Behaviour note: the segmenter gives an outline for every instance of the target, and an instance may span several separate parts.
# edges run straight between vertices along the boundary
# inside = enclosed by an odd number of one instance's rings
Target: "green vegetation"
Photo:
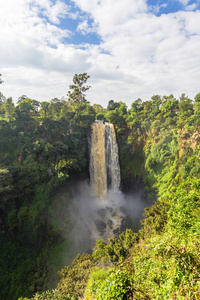
[[[155,95],[147,101],[135,100],[129,109],[124,102],[109,101],[106,109],[97,104],[91,105],[86,99],[85,92],[91,87],[86,85],[89,76],[85,73],[74,76],[67,100],[55,98],[48,102],[39,102],[35,100],[21,97],[15,107],[12,98],[6,99],[0,92],[0,265],[0,280],[1,300],[27,299],[86,299],[200,299],[200,153],[200,92],[195,96],[193,101],[183,94],[177,100],[173,95],[163,96]],[[79,255],[72,261],[70,254],[73,242],[70,235],[77,217],[77,212],[72,200],[72,182],[89,178],[88,163],[88,139],[91,133],[91,125],[95,119],[112,122],[116,129],[119,151],[123,191],[128,190],[132,184],[142,181],[150,205],[145,211],[141,229],[136,233],[129,228],[117,238],[111,238],[109,244],[102,240],[97,241],[93,254],[78,254],[80,247],[74,255]],[[55,274],[60,269],[59,278]],[[82,253],[88,249],[80,249]]]

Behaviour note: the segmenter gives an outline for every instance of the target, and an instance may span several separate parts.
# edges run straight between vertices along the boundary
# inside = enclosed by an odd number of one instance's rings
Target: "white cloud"
[[[59,93],[61,85],[55,79],[60,76],[61,82],[65,74],[65,89],[67,89],[67,77],[71,77],[74,71],[79,72],[80,68],[82,72],[88,67],[87,58],[88,54],[84,51],[72,45],[67,45],[63,44],[63,38],[70,37],[71,33],[69,30],[60,28],[56,25],[63,16],[67,14],[67,6],[59,1],[53,5],[50,0],[36,0],[32,1],[22,0],[17,1],[13,0],[8,0],[2,4],[0,12],[0,66],[2,75],[4,79],[4,83],[1,87],[2,92],[6,95],[13,96],[15,100],[22,94],[30,95],[30,97],[46,100],[50,98],[50,91],[53,90],[52,94]],[[47,15],[49,20],[56,24],[53,25],[41,16]],[[39,77],[39,84],[37,80]],[[47,85],[51,82],[50,86]]]
[[[84,20],[78,24],[77,28],[77,32],[79,32],[84,35],[86,35],[90,33],[94,33],[96,30],[96,26],[94,24],[90,25],[88,24],[88,20],[86,19]]]
[[[177,0],[177,1],[186,6],[190,1],[191,0]]]
[[[98,33],[104,38],[110,33],[117,32],[118,27],[128,20],[135,17],[136,15],[141,13],[147,10],[147,6],[145,0],[139,0],[135,1],[127,0],[119,1],[117,2],[113,0],[103,0],[99,1],[81,0],[74,0],[75,3],[82,9],[91,15],[95,22],[98,26]]]
[[[187,5],[185,9],[188,11],[193,11],[197,9],[198,5],[198,3],[194,3],[190,5]]]
[[[105,107],[110,99],[125,101],[128,105],[139,97],[145,100],[156,94],[174,94],[177,98],[184,92],[191,98],[199,92],[200,62],[200,11],[181,11],[176,13],[164,14],[159,17],[155,16],[145,0],[104,0],[100,1],[94,0],[74,0],[75,4],[86,13],[80,23],[77,19],[77,31],[84,35],[95,31],[101,38],[102,42],[98,45],[83,44],[79,45],[67,44],[64,38],[73,37],[74,33],[67,29],[60,29],[59,24],[61,19],[76,18],[79,14],[70,11],[70,7],[60,0],[54,3],[49,0],[9,0],[2,2],[0,14],[0,72],[4,81],[0,90],[7,96],[12,96],[15,100],[23,94],[39,100],[49,100],[54,97],[61,97],[67,94],[68,87],[72,82],[72,78],[75,73],[87,72],[91,77],[89,83],[93,87],[88,93],[88,99],[93,103],[100,103]],[[181,2],[187,6],[189,1]],[[89,18],[93,18],[93,22],[89,22]]]
[[[198,0],[194,3],[190,4],[190,0],[175,0],[177,1],[185,7],[183,8],[187,11],[191,11],[189,10],[193,11],[197,9],[200,3],[200,1]]]
[[[42,64],[44,54],[42,49],[51,49],[51,46],[56,46],[62,43],[63,38],[69,37],[71,33],[69,30],[63,30],[58,27],[47,22],[41,17],[39,17],[39,12],[38,7],[33,5],[29,6],[27,1],[20,0],[17,2],[14,0],[7,0],[7,5],[3,4],[0,13],[0,40],[1,48],[0,46],[1,67],[6,66],[4,67],[15,65],[22,66],[26,65],[44,68]],[[47,6],[48,2],[47,0],[43,0],[40,5]]]
[[[150,6],[150,9],[153,13],[158,14],[162,8],[166,8],[168,4],[166,3],[164,3],[160,5],[159,4]]]
[[[172,14],[167,14],[157,17],[148,12],[144,2],[139,10],[137,4],[134,6],[135,1],[125,1],[123,14],[118,14],[121,9],[121,3],[119,5],[114,1],[108,1],[109,7],[102,0],[100,10],[94,7],[90,9],[89,2],[78,0],[75,2],[84,4],[82,8],[91,13],[99,27],[98,32],[104,40],[100,47],[111,54],[103,57],[100,53],[95,53],[93,59],[94,68],[98,69],[98,73],[102,74],[102,81],[106,72],[110,77],[109,88],[113,87],[113,98],[128,97],[132,96],[128,102],[139,97],[145,99],[148,94],[148,98],[154,94],[167,94],[174,93],[178,98],[183,91],[192,98],[199,90],[198,77],[200,73],[199,67],[200,55],[198,50],[200,45],[200,24],[198,20],[200,17],[200,12],[179,12]],[[122,80],[111,80],[116,76]],[[122,89],[124,94],[120,93]],[[121,87],[125,87],[124,91]]]
[[[62,19],[66,17],[68,15],[70,15],[70,6],[66,5],[64,2],[58,1],[54,4],[51,1],[47,0],[29,0],[31,5],[35,11],[37,8],[41,10],[41,8],[44,15],[44,16],[48,17],[48,18],[51,22],[55,24],[59,24],[60,22],[60,18]]]

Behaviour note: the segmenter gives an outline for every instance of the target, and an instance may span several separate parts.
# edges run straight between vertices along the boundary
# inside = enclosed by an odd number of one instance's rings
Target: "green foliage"
[[[85,294],[85,299],[87,300],[91,299],[104,300],[114,299],[118,300],[122,300],[129,299],[132,293],[132,291],[130,279],[128,272],[125,270],[119,270],[111,269],[108,271],[102,271],[100,272],[99,270],[91,274]]]
[[[44,286],[44,280],[46,279],[45,266],[43,258],[42,253],[38,254],[36,250],[23,246],[15,240],[15,242],[11,241],[1,233],[0,238],[1,247],[0,248],[0,281],[1,299],[16,299],[23,295],[27,297],[31,296],[31,294],[37,291],[41,291]],[[38,256],[37,261],[35,258]]]
[[[93,104],[93,106],[92,106],[96,113],[97,114],[105,114],[106,113],[106,109],[104,108],[99,104]]]
[[[11,97],[7,99],[6,100],[4,104],[5,114],[5,116],[10,122],[13,118],[15,109],[14,104]]]
[[[69,101],[55,98],[48,102],[40,103],[25,96],[21,98],[15,108],[11,98],[7,99],[0,93],[0,214],[1,252],[0,256],[1,268],[1,298],[9,300],[22,296],[28,297],[41,290],[31,299],[77,299],[84,296],[85,285],[88,299],[199,299],[200,247],[199,237],[200,233],[199,214],[200,134],[199,129],[200,119],[199,92],[193,101],[183,94],[177,101],[173,95],[165,96],[154,95],[150,100],[143,102],[140,98],[133,102],[129,110],[124,103],[110,100],[106,109],[95,103],[92,107],[86,99],[85,92],[91,87],[86,85],[89,76],[85,73],[74,76],[68,95]],[[108,244],[101,240],[97,242],[93,256],[78,256],[73,262],[72,267],[66,267],[60,272],[61,278],[57,288],[51,291],[42,291],[47,287],[46,282],[54,276],[56,260],[53,256],[61,255],[61,248],[70,248],[69,233],[76,217],[76,212],[71,202],[71,181],[88,178],[88,138],[91,132],[91,125],[96,119],[114,123],[119,149],[122,183],[123,190],[127,189],[127,183],[142,179],[148,196],[155,204],[145,210],[143,225],[139,235],[127,230],[117,238],[111,238]],[[99,261],[99,267],[105,264],[114,265],[115,269],[94,269],[95,263],[94,258]],[[57,266],[62,269],[62,264],[58,261]],[[51,283],[55,284],[55,279],[51,279]]]
[[[110,269],[108,268],[100,268],[96,267],[92,273],[90,274],[87,285],[85,290],[84,299],[87,300],[92,299],[96,299],[96,292],[99,287],[101,284],[103,280],[105,280],[110,272]]]
[[[133,254],[133,269],[134,287],[141,299],[145,299],[140,292],[141,290],[152,299],[150,295],[154,295],[153,299],[170,299],[173,297],[181,297],[184,299],[195,299],[199,297],[199,283],[198,281],[200,269],[199,250],[199,231],[200,227],[199,220],[199,199],[200,193],[199,184],[199,180],[194,178],[184,182],[178,187],[175,193],[171,194],[170,202],[171,206],[168,212],[168,221],[165,225],[165,230],[150,236],[146,241],[136,245]]]
[[[28,98],[25,99],[25,100],[17,102],[19,103],[17,108],[18,108],[21,114],[25,116],[25,115],[30,116],[36,114],[38,110],[38,108],[40,105],[39,101],[30,99]]]
[[[107,111],[106,116],[105,116],[108,121],[113,124],[119,133],[120,133],[121,129],[122,131],[124,126],[125,128],[126,123],[126,118],[127,110],[125,105],[121,104],[122,105],[118,104],[120,105],[115,108],[116,109],[111,109]]]
[[[196,96],[194,98],[195,102],[200,102],[200,93],[196,94]]]
[[[0,193],[2,196],[3,197],[8,190],[9,192],[12,188],[12,176],[8,169],[0,169]]]
[[[61,279],[58,284],[57,288],[60,293],[66,295],[71,299],[78,299],[82,297],[83,297],[85,289],[86,284],[90,274],[95,265],[95,262],[91,255],[87,254],[82,254],[84,255],[77,255],[77,256],[72,262],[72,266],[70,267],[66,267],[59,272],[58,273],[61,278]]]
[[[49,290],[41,293],[37,293],[31,298],[22,298],[22,297],[17,300],[69,300],[70,298],[66,295],[59,294],[61,293],[56,289],[52,289],[50,292]]]
[[[199,275],[198,269],[199,265],[198,254],[194,247],[190,248],[186,248],[179,240],[171,239],[166,235],[162,237],[159,236],[152,238],[140,247],[135,249],[133,256],[132,267],[132,280],[134,281],[135,297],[134,299],[173,299],[173,297],[189,299],[195,299],[195,295],[198,296],[198,291],[199,287],[197,279]]]
[[[42,113],[46,115],[45,116],[49,115],[55,120],[59,119],[59,115],[63,106],[64,106],[64,101],[61,100],[63,99],[54,98],[50,101],[51,102],[47,104],[47,103],[42,105]]]
[[[140,236],[145,237],[149,236],[150,235],[160,233],[165,229],[165,225],[167,224],[168,216],[168,211],[170,207],[170,204],[166,202],[160,201],[155,201],[157,202],[153,205],[147,208],[145,208],[144,216],[145,218],[140,222],[143,226],[141,230],[140,231]]]
[[[138,235],[135,233],[130,229],[126,229],[119,237],[120,238],[111,238],[109,239],[109,243],[107,245],[103,240],[99,240],[96,242],[95,249],[96,249],[93,254],[93,256],[97,261],[102,260],[102,262],[104,262],[108,261],[113,264],[118,264],[126,259],[126,258],[129,254],[130,249],[133,245],[138,239]]]
[[[170,229],[173,234],[177,236],[177,233],[181,237],[185,239],[187,238],[191,238],[195,239],[200,236],[200,220],[199,216],[200,210],[200,179],[194,178],[193,179],[189,178],[178,186],[175,192],[172,197],[171,204],[171,209],[169,212],[169,223]]]
[[[41,108],[39,112],[42,117],[47,117],[50,111],[50,103],[46,101],[42,101],[44,102],[41,102]]]

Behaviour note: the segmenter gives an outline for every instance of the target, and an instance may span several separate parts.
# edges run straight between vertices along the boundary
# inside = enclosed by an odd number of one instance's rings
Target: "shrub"
[[[88,284],[86,291],[86,297],[85,299],[107,300],[111,299],[122,300],[128,299],[132,292],[131,284],[130,279],[128,272],[124,270],[120,270],[110,269],[111,270],[103,271],[99,271],[99,270],[92,275]]]

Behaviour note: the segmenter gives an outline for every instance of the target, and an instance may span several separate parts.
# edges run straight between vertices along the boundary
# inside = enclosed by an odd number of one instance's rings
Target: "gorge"
[[[137,100],[128,108],[124,102],[109,101],[106,110],[99,105],[91,105],[86,101],[69,100],[61,102],[53,101],[45,113],[42,103],[40,109],[28,111],[29,106],[35,104],[35,100],[27,99],[14,107],[15,115],[9,119],[4,108],[4,103],[0,103],[1,108],[0,133],[0,269],[0,299],[14,300],[20,297],[31,297],[35,300],[40,296],[33,294],[41,292],[41,299],[61,299],[70,287],[71,299],[83,298],[85,285],[88,280],[88,274],[96,270],[87,271],[83,262],[85,252],[92,261],[94,246],[99,245],[98,251],[105,250],[109,259],[116,255],[115,266],[108,269],[115,275],[117,269],[120,278],[126,275],[121,268],[121,254],[125,260],[124,266],[128,271],[128,278],[137,294],[135,299],[155,299],[153,295],[160,299],[167,299],[185,297],[189,299],[199,299],[199,249],[200,163],[199,129],[200,119],[199,109],[200,93],[192,100],[182,95],[179,100],[172,96],[154,96],[147,101]],[[109,273],[102,279],[102,283],[111,282]],[[58,279],[57,272],[61,270],[61,282],[57,288]],[[102,294],[103,285],[99,291],[99,298]],[[79,254],[75,265],[72,261]],[[99,273],[108,267],[103,265]],[[119,290],[117,284],[113,292]],[[109,298],[118,299],[111,294]],[[130,244],[131,236],[134,246]],[[100,285],[98,279],[95,284]],[[130,254],[129,260],[125,257]],[[57,290],[46,291],[53,288]]]

